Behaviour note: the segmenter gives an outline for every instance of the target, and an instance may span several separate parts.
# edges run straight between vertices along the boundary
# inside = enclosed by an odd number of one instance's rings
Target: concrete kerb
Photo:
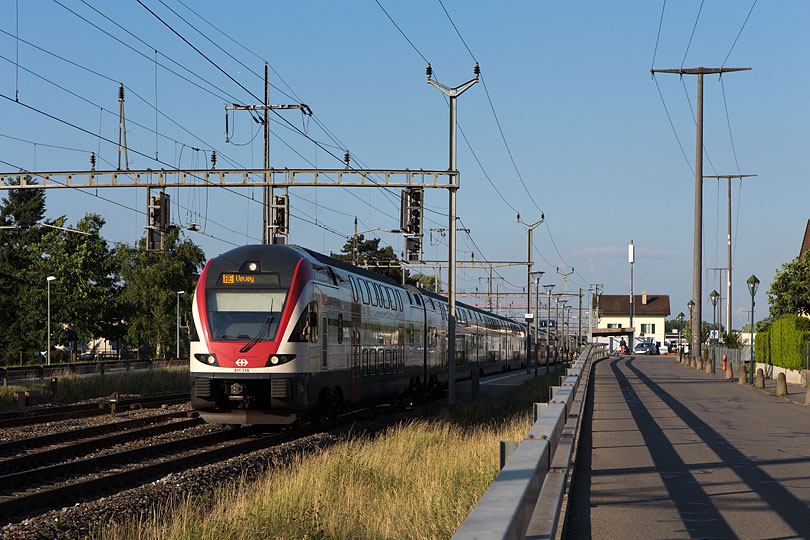
[[[541,489],[545,489],[545,479],[550,478],[549,485],[562,486],[558,499],[553,501],[547,515],[554,517],[550,522],[556,529],[559,519],[570,462],[579,422],[581,406],[590,372],[591,357],[602,353],[601,349],[590,345],[568,372],[569,374],[553,392],[550,401],[540,413],[535,423],[510,457],[487,491],[452,538],[460,540],[479,538],[508,539],[524,538],[540,498]],[[566,466],[559,470],[552,467],[558,463],[557,453],[561,449],[560,460],[565,459]]]

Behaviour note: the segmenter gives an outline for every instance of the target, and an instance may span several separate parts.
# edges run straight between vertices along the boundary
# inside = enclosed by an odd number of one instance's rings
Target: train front
[[[306,326],[306,309],[311,291],[312,266],[300,251],[291,247],[279,245],[239,247],[210,260],[202,273],[194,295],[193,314],[196,336],[192,335],[190,362],[192,406],[207,422],[225,424],[288,424],[300,417],[308,407],[307,386],[308,357],[306,343],[293,332],[296,326]]]

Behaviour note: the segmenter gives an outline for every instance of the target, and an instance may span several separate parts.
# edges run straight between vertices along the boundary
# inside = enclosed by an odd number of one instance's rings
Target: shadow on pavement
[[[686,425],[690,426],[701,440],[716,453],[727,466],[733,469],[743,482],[767,504],[772,511],[776,513],[803,538],[810,538],[810,521],[807,517],[808,505],[797,498],[759,467],[758,463],[748,458],[719,433],[707,424],[685,406],[634,366],[632,359],[626,362],[627,367],[679,417]],[[611,366],[621,386],[626,400],[632,393],[635,407],[630,407],[646,441],[650,438],[648,445],[657,466],[663,455],[668,460],[678,458],[672,464],[678,463],[678,468],[688,474],[689,467],[682,462],[657,425],[640,403],[628,381],[612,361]],[[696,486],[681,486],[681,479],[669,489],[673,479],[662,478],[675,500],[673,489],[693,500],[705,501],[716,514],[716,510],[704,492]],[[718,529],[713,534],[721,534],[725,537],[735,537],[729,528],[727,536]],[[708,530],[699,535],[704,536],[710,534]],[[689,482],[695,481],[689,474]],[[679,512],[682,506],[676,502]],[[718,513],[717,518],[722,519]]]

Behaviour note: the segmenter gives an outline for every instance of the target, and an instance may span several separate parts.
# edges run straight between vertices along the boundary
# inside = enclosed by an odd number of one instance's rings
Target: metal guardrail
[[[73,374],[98,374],[160,367],[183,366],[188,365],[188,359],[170,360],[143,360],[102,361],[96,362],[79,362],[63,364],[19,366],[0,368],[0,384],[6,385],[15,380],[32,380],[37,379],[41,380],[66,373]]]
[[[572,463],[593,360],[606,356],[606,345],[589,345],[561,382],[560,387],[553,387],[549,404],[536,404],[535,410],[542,410],[523,441],[519,444],[489,488],[452,538],[456,540],[490,539],[515,540],[529,537],[551,539],[555,538],[564,513],[563,502],[572,471]]]

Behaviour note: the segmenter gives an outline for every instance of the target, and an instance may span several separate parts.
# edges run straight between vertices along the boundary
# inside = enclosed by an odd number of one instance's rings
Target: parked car
[[[656,348],[654,343],[648,342],[640,342],[636,344],[634,350],[634,354],[639,355],[651,355],[656,354]]]

